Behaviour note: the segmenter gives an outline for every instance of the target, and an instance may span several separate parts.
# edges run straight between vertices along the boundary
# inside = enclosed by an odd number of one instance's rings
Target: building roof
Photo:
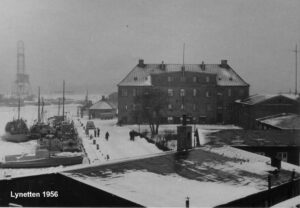
[[[256,104],[264,102],[270,99],[272,99],[276,97],[283,97],[287,99],[295,100],[296,101],[299,97],[298,95],[288,94],[256,94],[249,96],[249,97],[242,100],[238,100],[235,102],[249,105],[256,105]]]
[[[161,67],[161,64],[145,64],[142,68],[138,65],[133,68],[129,73],[117,86],[151,86],[151,74],[155,74],[173,72],[178,72],[182,70],[182,64],[164,64],[164,68]],[[202,64],[185,64],[185,72],[195,72],[211,74],[216,74],[216,79],[217,85],[222,86],[249,86],[228,64],[226,67],[221,67],[221,65],[215,64],[204,64],[204,68]]]
[[[228,146],[214,147],[206,146],[183,153],[170,152],[152,156],[120,162],[115,162],[63,172],[65,176],[69,177],[81,182],[121,197],[146,207],[181,207],[185,206],[185,198],[190,197],[190,207],[210,207],[224,204],[232,201],[267,189],[267,177],[270,171],[276,170],[270,164],[270,159],[265,157]],[[283,166],[278,177],[273,177],[272,182],[274,186],[287,182],[290,178],[291,172]]]
[[[223,145],[225,144],[233,146],[273,146],[271,147],[278,146],[300,146],[300,139],[299,141],[300,132],[294,131],[290,131],[268,130],[247,130],[235,129],[233,130],[223,130],[216,132],[210,133],[207,137],[208,144],[213,145]]]
[[[300,115],[295,114],[291,114],[281,113],[283,114],[279,114],[266,117],[257,119],[258,122],[265,124],[276,127],[276,128],[286,130],[300,130]]]
[[[110,110],[115,109],[115,106],[109,102],[105,100],[101,100],[92,105],[89,109],[92,110]]]

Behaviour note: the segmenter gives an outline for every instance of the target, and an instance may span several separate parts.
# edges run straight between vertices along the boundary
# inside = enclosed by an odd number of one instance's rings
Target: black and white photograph
[[[300,207],[300,72],[300,0],[62,0],[0,0],[0,207],[206,207],[256,207],[295,208]]]

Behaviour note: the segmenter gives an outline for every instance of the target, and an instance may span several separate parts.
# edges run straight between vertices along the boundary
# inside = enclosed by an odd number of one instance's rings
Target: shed
[[[102,95],[102,99],[94,104],[89,108],[89,116],[92,118],[109,119],[111,119],[115,117],[116,115],[116,107],[103,96]]]

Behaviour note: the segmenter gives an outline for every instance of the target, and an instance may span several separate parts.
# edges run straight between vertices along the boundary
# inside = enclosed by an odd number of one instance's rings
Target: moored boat
[[[19,96],[18,105],[18,119],[8,122],[5,127],[5,134],[1,137],[5,140],[11,142],[24,142],[29,140],[28,134],[29,132],[26,122],[21,118],[20,117],[20,111],[21,101]]]
[[[72,153],[68,152],[68,153],[64,152],[52,153],[49,151],[45,149],[39,149],[41,150],[37,150],[35,154],[12,155],[10,155],[5,157],[3,162],[0,162],[0,168],[43,168],[47,167],[66,166],[81,164],[83,160],[83,154],[81,153]]]
[[[26,122],[22,119],[16,119],[18,120],[14,120],[7,123],[5,129],[5,134],[1,137],[5,140],[11,142],[25,142],[29,140],[29,131]]]

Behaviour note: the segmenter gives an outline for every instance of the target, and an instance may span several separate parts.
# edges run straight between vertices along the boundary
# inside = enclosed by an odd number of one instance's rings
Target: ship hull
[[[5,141],[17,143],[29,141],[30,139],[27,134],[11,134],[7,132],[2,136],[2,139],[7,140]]]
[[[2,163],[0,163],[0,168],[42,168],[49,167],[64,166],[68,166],[72,165],[81,164],[83,160],[83,156],[73,156],[71,157],[55,157],[43,158],[27,160],[21,160],[9,161]]]

